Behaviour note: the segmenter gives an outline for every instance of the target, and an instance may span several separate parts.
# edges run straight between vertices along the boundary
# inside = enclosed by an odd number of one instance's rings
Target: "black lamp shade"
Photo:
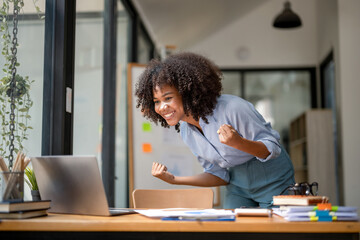
[[[295,13],[291,10],[289,2],[285,2],[283,12],[276,17],[274,21],[273,26],[277,28],[293,28],[300,27],[302,24],[300,17]]]

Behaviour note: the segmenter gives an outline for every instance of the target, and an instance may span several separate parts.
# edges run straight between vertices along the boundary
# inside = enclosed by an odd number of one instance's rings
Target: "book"
[[[35,210],[48,209],[50,208],[50,200],[42,200],[40,201],[33,201],[13,202],[0,202],[0,213],[5,213],[21,211]]]
[[[45,209],[41,210],[23,211],[16,212],[0,213],[0,219],[24,219],[29,218],[42,216],[46,216],[47,214],[47,210]]]
[[[273,210],[277,210],[279,211],[291,213],[294,212],[306,212],[319,210],[319,207],[317,206],[281,206],[277,208],[273,208]],[[357,207],[347,206],[331,206],[328,210],[334,212],[357,212]]]
[[[304,206],[311,205],[315,205],[319,203],[327,203],[329,199],[325,196],[315,196],[295,195],[280,195],[278,196],[273,196],[273,205],[299,205]]]
[[[304,217],[294,216],[288,216],[283,218],[288,221],[296,221],[298,222],[302,221],[302,222],[306,221],[317,222],[322,222],[341,221],[358,221],[358,217],[357,216],[353,217],[349,216],[351,217],[331,216],[308,216]]]
[[[286,214],[289,216],[300,217],[306,217],[323,216],[327,216],[346,217],[357,217],[357,213],[355,212],[337,212],[331,211],[315,210],[317,211],[301,212],[295,212]]]
[[[285,207],[273,208],[273,213],[282,217],[288,221],[358,221],[357,207],[333,206],[328,209],[323,210],[319,210],[319,207],[311,206],[291,206]]]
[[[272,211],[271,209],[261,208],[237,208],[233,210],[235,211],[233,212],[237,215],[235,216],[260,216],[271,217],[272,215]]]

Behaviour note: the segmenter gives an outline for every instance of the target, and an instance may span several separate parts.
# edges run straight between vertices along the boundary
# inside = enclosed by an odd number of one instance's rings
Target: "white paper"
[[[182,210],[178,210],[173,208],[171,209],[156,209],[138,210],[134,210],[138,213],[148,217],[154,218],[175,217],[196,218],[206,218],[215,217],[213,218],[222,217],[235,216],[235,214],[232,210],[216,209],[204,209],[200,210],[194,209]]]

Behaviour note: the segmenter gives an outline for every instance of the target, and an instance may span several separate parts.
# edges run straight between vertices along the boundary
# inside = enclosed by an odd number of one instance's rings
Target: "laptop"
[[[40,157],[33,157],[31,160],[36,177],[41,197],[44,200],[51,200],[49,212],[54,213],[80,214],[87,215],[109,216],[135,213],[135,209],[123,208],[109,208],[105,192],[99,170],[97,160],[95,156],[44,156]]]

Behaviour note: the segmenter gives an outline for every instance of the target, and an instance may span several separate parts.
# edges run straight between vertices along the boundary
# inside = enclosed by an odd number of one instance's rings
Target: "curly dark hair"
[[[165,85],[169,85],[176,88],[182,97],[184,113],[188,116],[190,115],[197,121],[201,118],[208,124],[206,116],[212,113],[222,89],[221,81],[222,74],[219,68],[210,60],[200,55],[187,52],[172,55],[168,57],[162,62],[156,59],[151,60],[149,64],[141,75],[136,85],[135,94],[138,98],[136,107],[141,109],[145,117],[157,124],[160,122],[162,127],[169,127],[165,119],[155,112],[153,97],[153,93],[156,87],[161,87]],[[179,132],[179,122],[175,127]]]

